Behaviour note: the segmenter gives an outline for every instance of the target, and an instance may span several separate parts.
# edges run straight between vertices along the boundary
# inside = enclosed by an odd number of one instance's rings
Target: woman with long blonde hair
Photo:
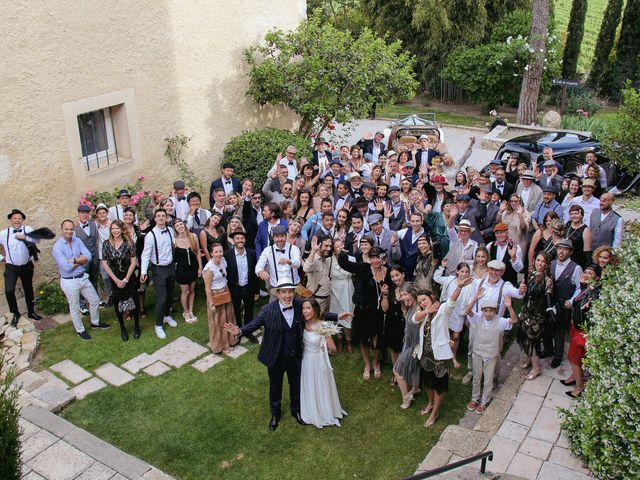
[[[183,310],[183,317],[186,323],[194,323],[197,319],[193,313],[193,308],[195,296],[195,289],[197,278],[202,276],[202,265],[200,255],[200,250],[197,237],[187,229],[185,223],[180,219],[174,220],[174,229],[176,234],[175,243],[176,247],[174,257],[176,260],[176,282],[180,285],[181,293],[181,303]]]

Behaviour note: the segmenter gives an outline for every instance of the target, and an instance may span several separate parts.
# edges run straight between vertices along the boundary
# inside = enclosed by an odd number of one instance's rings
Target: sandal
[[[430,427],[437,421],[438,417],[438,415],[436,415],[435,418],[429,417],[425,422],[424,425],[425,428],[429,428]]]
[[[470,411],[475,411],[478,407],[478,402],[472,400],[468,403],[467,408]]]
[[[526,369],[529,368],[530,364],[530,360],[529,362],[528,360],[520,364],[519,363],[519,367],[522,369]]]
[[[433,407],[433,405],[432,404],[428,404],[428,405],[421,410],[420,410],[419,414],[422,416],[426,416],[427,415],[432,411]]]
[[[479,404],[475,410],[475,412],[478,414],[483,414],[486,410],[487,407],[485,405],[481,404],[480,405]]]
[[[461,367],[461,363],[458,361],[456,357],[454,357],[452,358],[453,366],[455,369],[459,369]]]
[[[366,382],[367,381],[370,379],[370,370],[366,368],[365,367],[363,374],[363,378]]]
[[[381,370],[379,364],[378,366],[374,366],[374,377],[377,378],[381,378],[382,375]]]
[[[540,375],[540,370],[534,371],[536,370],[532,370],[526,377],[526,379],[530,381],[535,379],[536,378]]]
[[[403,397],[403,401],[400,407],[402,409],[409,409],[413,401],[413,395],[410,393]]]
[[[392,387],[397,387],[397,381],[395,377],[391,377],[393,378],[391,379],[389,385]]]

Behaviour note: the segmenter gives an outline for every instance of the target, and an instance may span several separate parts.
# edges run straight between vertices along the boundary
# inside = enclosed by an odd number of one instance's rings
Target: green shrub
[[[532,17],[530,9],[517,9],[508,13],[507,13],[495,23],[491,31],[490,40],[493,43],[501,43],[506,41],[508,37],[522,35],[523,37],[529,35],[531,30],[531,19]]]
[[[57,282],[46,282],[39,285],[37,289],[37,297],[35,303],[38,310],[46,315],[53,315],[59,313],[67,312],[69,308],[66,297],[60,286]]]
[[[14,377],[14,371],[12,367],[6,371],[0,381],[0,478],[4,480],[17,480],[21,478],[20,439],[19,441],[20,429],[18,421],[19,415],[17,402],[18,396],[18,388],[12,385]],[[0,372],[5,370],[5,358],[4,354],[0,354]]]
[[[591,132],[592,137],[598,139],[602,139],[605,134],[607,127],[607,123],[603,118],[596,116],[585,116],[581,114],[573,115],[565,114],[562,119],[561,126],[562,129],[571,130],[584,131]]]
[[[594,92],[589,89],[583,88],[581,89],[569,90],[565,110],[566,112],[573,113],[582,110],[587,112],[591,115],[598,112],[601,109],[602,105],[601,101],[597,98]]]
[[[271,128],[264,128],[246,132],[231,139],[224,149],[224,161],[233,163],[235,167],[235,176],[240,179],[251,178],[259,191],[267,177],[267,173],[274,164],[278,153],[284,153],[288,145],[295,145],[298,151],[297,156],[310,158],[311,154],[310,142],[301,136],[286,130]]]
[[[571,411],[563,410],[562,428],[569,440],[571,451],[586,460],[597,478],[607,479],[640,478],[640,389],[640,302],[640,237],[630,237],[618,251],[618,256],[625,260],[618,267],[610,267],[605,273],[600,299],[594,303],[592,310],[593,327],[588,331],[587,353],[585,363],[592,375],[580,399]]]
[[[622,166],[632,173],[636,173],[640,172],[640,91],[628,86],[622,92],[624,101],[622,105],[614,115],[610,116],[606,132],[603,137],[603,149],[605,154],[618,165]]]

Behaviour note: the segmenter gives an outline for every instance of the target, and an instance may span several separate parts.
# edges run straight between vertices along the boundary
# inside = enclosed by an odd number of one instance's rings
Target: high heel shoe
[[[382,375],[380,366],[378,365],[379,366],[374,366],[374,377],[377,378],[381,378]]]
[[[413,394],[409,393],[407,395],[403,397],[403,401],[400,407],[402,409],[409,409],[413,401]]]
[[[367,381],[370,379],[370,369],[365,368],[363,374],[363,378],[366,382]]]
[[[430,427],[437,421],[438,417],[437,414],[433,419],[430,417],[425,421],[424,426],[425,428],[429,428]]]
[[[574,386],[576,384],[576,380],[575,379],[572,381],[560,380],[560,383],[565,386]]]
[[[135,326],[133,336],[136,340],[140,338],[141,334],[140,328],[139,326]]]
[[[121,329],[121,337],[123,342],[127,342],[129,339],[128,333],[126,329]]]

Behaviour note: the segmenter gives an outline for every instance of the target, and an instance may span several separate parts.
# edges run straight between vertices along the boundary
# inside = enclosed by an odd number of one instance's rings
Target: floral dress
[[[117,249],[109,240],[108,240],[102,244],[102,259],[106,261],[111,270],[118,279],[124,279],[131,264],[132,258],[136,258],[135,246],[128,242],[123,241]],[[137,278],[133,274],[129,282],[122,288],[118,288],[112,281],[113,296],[113,300],[119,311],[129,311],[135,308],[134,298],[137,294],[138,286]]]
[[[520,321],[520,327],[518,331],[517,338],[518,343],[526,354],[530,356],[535,352],[539,355],[541,352],[541,341],[547,309],[546,297],[553,295],[553,281],[550,276],[540,277],[533,272],[529,278],[527,284],[527,291],[523,301],[523,306],[519,317]]]

